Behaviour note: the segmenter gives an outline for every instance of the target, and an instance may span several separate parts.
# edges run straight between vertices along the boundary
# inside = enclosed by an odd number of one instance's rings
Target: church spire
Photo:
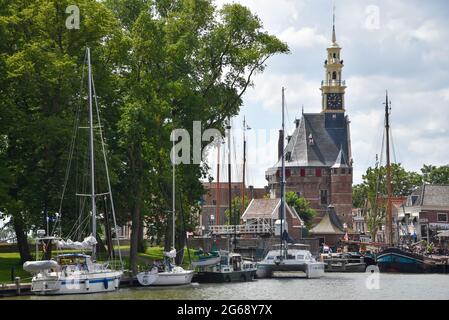
[[[332,39],[332,44],[336,44],[336,39],[335,22],[335,4],[334,2],[333,9],[333,22]]]

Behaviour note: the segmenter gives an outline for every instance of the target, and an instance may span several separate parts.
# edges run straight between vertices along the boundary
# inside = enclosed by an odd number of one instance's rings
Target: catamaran
[[[106,156],[100,117],[92,74],[90,48],[86,48],[86,55],[88,70],[88,127],[78,127],[81,113],[79,108],[75,122],[75,132],[73,137],[59,212],[56,216],[55,226],[59,224],[59,235],[40,237],[36,239],[36,261],[25,261],[23,269],[33,274],[31,292],[40,295],[51,295],[74,294],[96,293],[114,291],[118,289],[123,272],[123,267],[117,230],[114,206]],[[78,222],[91,222],[91,233],[81,241],[64,240],[61,236],[62,203],[66,189],[77,137],[77,129],[89,129],[89,136],[88,159],[90,172],[84,175],[90,179],[90,193],[76,193],[81,202]],[[110,206],[115,232],[116,244],[118,248],[119,263],[112,261],[102,263],[96,261],[97,253],[97,205],[98,197],[103,198],[105,207],[107,202]],[[107,184],[107,192],[97,193],[96,179],[99,174],[95,172],[94,129],[98,129],[103,157],[105,173]],[[48,260],[39,260],[38,248],[41,242],[47,251],[52,242],[56,243],[57,250],[73,250],[77,253],[60,253],[55,258]],[[90,211],[83,220],[82,213],[88,207],[86,201],[90,197]],[[82,233],[82,223],[72,230],[74,236],[77,232],[79,237]],[[93,111],[93,96],[95,101],[96,115]],[[111,255],[115,256],[114,248],[109,248]],[[97,118],[97,126],[94,126],[95,114]],[[112,235],[108,244],[112,247]],[[85,254],[85,252],[91,251],[91,255]],[[56,227],[52,233],[57,234]],[[103,215],[108,216],[107,211]],[[116,268],[112,268],[113,263]]]
[[[279,214],[280,230],[280,240],[279,249],[274,248],[268,252],[264,259],[257,264],[257,270],[256,274],[258,278],[271,278],[275,272],[295,272],[299,271],[305,273],[307,278],[317,278],[323,276],[325,264],[321,262],[317,262],[313,257],[309,250],[305,249],[305,245],[297,244],[289,247],[288,242],[289,238],[287,230],[285,228],[285,160],[284,139],[281,139],[283,152],[281,161],[282,165],[280,187],[281,185],[281,202]],[[285,105],[284,88],[282,88],[282,135],[284,135],[285,130],[284,111]]]

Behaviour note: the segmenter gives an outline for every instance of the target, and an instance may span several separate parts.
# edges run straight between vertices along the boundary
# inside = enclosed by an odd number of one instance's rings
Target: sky
[[[417,0],[335,0],[337,42],[342,48],[342,58],[345,64],[342,74],[347,86],[345,97],[346,113],[349,116],[354,164],[354,183],[360,183],[367,168],[375,165],[377,155],[381,152],[385,94],[387,89],[392,103],[391,120],[393,145],[392,156],[394,162],[400,162],[408,171],[418,171],[424,164],[447,165],[449,152],[449,19],[449,2],[444,0],[421,1]],[[233,119],[233,129],[241,128],[244,116],[252,129],[247,131],[248,148],[247,185],[266,186],[265,171],[277,161],[277,133],[281,125],[281,87],[286,86],[286,127],[288,134],[293,131],[295,118],[300,118],[302,105],[305,113],[317,113],[321,111],[321,100],[320,83],[324,76],[323,64],[326,57],[326,49],[331,40],[333,0],[241,0],[234,1],[247,7],[260,18],[266,31],[277,36],[289,45],[291,53],[287,55],[278,55],[268,61],[266,71],[253,77],[254,87],[249,89],[244,96],[244,104],[239,115]],[[232,163],[241,162],[243,133],[237,130],[233,133],[235,146],[231,151]],[[241,165],[233,165],[232,181],[241,181]],[[210,151],[208,161],[213,169],[210,173],[215,176],[217,154]],[[221,171],[222,181],[227,181],[226,169]],[[220,6],[231,1],[218,0],[215,5]],[[222,161],[226,156],[221,152]]]

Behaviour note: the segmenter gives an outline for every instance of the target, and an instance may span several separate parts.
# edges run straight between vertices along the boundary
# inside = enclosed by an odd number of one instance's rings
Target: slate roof
[[[427,184],[429,185],[424,185],[420,187],[413,191],[407,202],[407,205],[412,206],[444,206],[449,207],[449,185],[433,185]]]
[[[279,209],[281,201],[279,197],[274,199],[253,199],[250,203],[245,211],[242,216],[242,220],[246,221],[252,219],[272,219],[274,220],[279,218]],[[289,207],[286,203],[286,214],[290,213],[291,217],[298,219],[302,225],[303,223],[301,219],[295,209]]]
[[[318,224],[309,231],[312,234],[337,234],[341,235],[345,233],[343,226],[337,215],[333,206],[329,206],[324,216]]]
[[[343,113],[337,113],[334,119],[331,114],[319,113],[317,114],[303,114],[298,125],[285,149],[285,154],[290,153],[290,160],[285,162],[285,167],[331,167],[335,164],[341,150],[343,152],[339,162],[343,160],[348,162],[348,144],[347,119]],[[280,158],[273,168],[281,167],[281,160]],[[314,143],[309,143],[311,138]]]

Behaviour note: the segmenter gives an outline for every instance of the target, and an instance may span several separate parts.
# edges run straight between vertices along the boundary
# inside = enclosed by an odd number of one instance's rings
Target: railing
[[[341,85],[345,86],[346,84],[345,85],[345,80],[323,80],[322,82],[321,80],[321,85],[328,86],[334,86]]]
[[[336,58],[332,58],[329,60],[325,60],[325,65],[330,64],[342,64],[343,66],[343,60],[341,60]]]
[[[215,225],[209,226],[209,231],[213,234],[235,234],[233,233],[240,234],[268,234],[272,232],[271,226],[266,224],[250,224],[246,225]]]

